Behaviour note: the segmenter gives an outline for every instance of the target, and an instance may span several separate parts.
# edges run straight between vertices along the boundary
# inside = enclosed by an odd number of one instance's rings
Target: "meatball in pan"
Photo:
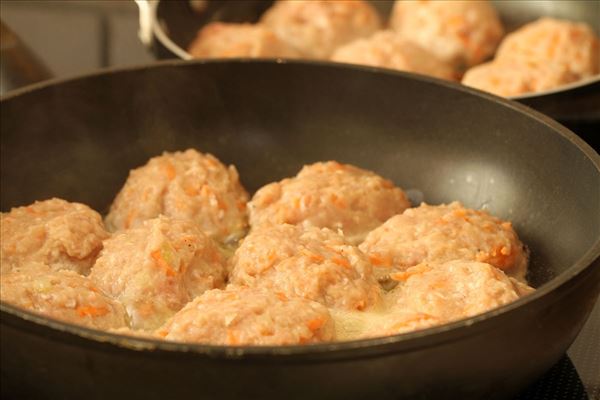
[[[74,324],[83,325],[87,327],[104,330],[128,327],[128,319],[124,307],[118,302],[110,298],[105,294],[88,278],[68,270],[53,271],[48,266],[38,265],[15,272],[4,274],[0,280],[0,297],[2,301],[51,318]]]
[[[600,72],[600,41],[589,26],[583,23],[578,23],[550,18],[542,18],[526,25],[506,36],[500,45],[496,54],[495,61],[501,63],[512,66],[521,66],[525,67],[531,64],[551,65],[557,68],[563,68],[577,80],[592,76]]]
[[[344,237],[328,229],[312,227],[306,228],[285,224],[264,227],[253,231],[244,239],[232,258],[233,267],[229,281],[234,284],[266,288],[274,292],[281,293],[287,297],[300,297],[319,302],[329,307],[362,310],[375,304],[379,299],[379,288],[372,273],[372,268],[366,256],[357,248],[346,241]]]
[[[416,208],[410,208],[401,214],[389,219],[386,223],[371,232],[359,248],[368,255],[375,268],[376,276],[381,279],[394,272],[401,271],[424,262],[442,262],[454,260],[476,261],[488,263],[514,277],[524,282],[528,261],[528,253],[519,239],[510,222],[503,221],[485,212],[466,208],[456,201],[450,204],[435,206],[424,204]]]
[[[250,224],[254,228],[264,225],[285,223],[304,226],[324,227],[336,230],[341,230],[351,243],[360,243],[367,233],[381,224],[391,217],[405,210],[410,204],[404,192],[390,181],[372,172],[347,164],[330,161],[304,166],[297,176],[266,185],[257,191],[249,204]]]
[[[402,38],[396,33],[392,31],[381,31],[366,39],[359,39],[336,49],[331,58],[332,61],[373,66],[412,72],[449,80],[456,79],[454,69],[449,65],[418,45]]]
[[[198,32],[197,36],[190,46],[189,53],[196,58],[229,58],[233,57],[256,58],[296,58],[300,55],[292,46],[281,40],[269,29],[260,25],[213,22],[205,26]]]
[[[403,38],[414,42],[432,53],[443,61],[462,71],[468,67],[481,63],[493,55],[503,35],[504,31],[498,15],[493,6],[487,1],[474,0],[462,1],[415,1],[397,0],[394,5],[390,19],[390,27],[397,32]]]
[[[188,302],[208,289],[223,287],[226,279],[225,259],[220,252],[218,246],[191,221],[177,220],[162,216],[158,218],[145,221],[138,227],[118,232],[104,242],[104,247],[89,277],[98,287],[110,296],[120,301],[126,308],[131,320],[132,329],[152,330],[161,325]]]
[[[305,58],[326,59],[331,55],[335,48],[362,37],[367,37],[379,29],[381,24],[377,12],[368,2],[361,0],[297,0],[293,1],[278,1],[261,17],[261,23],[273,30],[275,34],[298,50]]]
[[[314,343],[333,340],[334,336],[334,325],[327,308],[316,302],[299,298],[288,298],[282,294],[256,288],[240,287],[230,287],[226,290],[211,290],[198,297],[187,305],[156,332],[158,336],[167,340],[220,345],[286,345]]]
[[[228,241],[243,236],[247,226],[246,204],[248,197],[247,193],[240,183],[237,171],[234,166],[227,167],[210,154],[204,154],[192,149],[183,152],[165,153],[149,160],[147,164],[130,172],[128,179],[114,201],[106,218],[107,227],[112,231],[140,226],[145,220],[163,215],[179,219],[187,219],[193,221],[203,232],[220,241]]]
[[[48,265],[52,270],[70,270],[82,274],[88,274],[98,254],[102,248],[102,241],[109,236],[98,213],[87,206],[79,203],[73,203],[56,198],[43,201],[38,201],[28,206],[14,208],[9,212],[0,214],[1,243],[0,258],[1,272],[5,273],[42,264]]]

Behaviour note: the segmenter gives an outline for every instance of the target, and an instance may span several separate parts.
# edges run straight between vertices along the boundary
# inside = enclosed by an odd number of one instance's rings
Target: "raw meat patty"
[[[102,247],[102,241],[109,236],[104,228],[101,216],[95,211],[85,205],[77,203],[71,203],[61,199],[54,198],[46,201],[38,201],[29,206],[14,208],[9,212],[0,214],[1,244],[1,272],[5,273],[34,265],[46,264],[53,270],[69,269],[84,275],[88,273]]]
[[[158,335],[168,340],[223,345],[287,345],[313,343],[333,340],[334,330],[333,322],[326,307],[318,303],[300,298],[288,298],[283,295],[255,288],[239,287],[230,287],[226,290],[209,290],[187,305],[157,331]]]
[[[495,60],[512,65],[527,65],[531,63],[556,66],[555,68],[564,68],[578,80],[600,73],[600,47],[599,40],[590,27],[583,23],[577,23],[549,18],[542,18],[534,22],[527,24],[509,35],[504,39],[498,49]]]
[[[132,328],[150,330],[158,327],[196,296],[209,289],[223,287],[226,277],[225,261],[216,244],[190,221],[175,220],[163,216],[143,222],[141,226],[116,233],[109,239],[104,242],[104,248],[92,270],[90,277],[101,289],[124,305],[130,317]]]
[[[412,312],[422,314],[422,318],[426,320],[431,318],[444,323],[477,315],[517,300],[521,292],[525,293],[534,290],[527,286],[520,284],[515,280],[508,277],[499,269],[490,264],[470,261],[454,260],[442,264],[428,263],[419,264],[404,271],[392,274],[392,278],[401,282],[394,290],[392,295],[396,295],[396,307],[401,310],[408,310]]]
[[[161,214],[175,218],[192,220],[202,231],[219,240],[226,240],[242,236],[247,226],[246,204],[248,195],[240,183],[238,173],[234,166],[225,167],[220,161],[210,154],[203,154],[189,148],[186,152],[165,153],[161,156],[150,159],[146,165],[131,171],[128,179],[114,201],[106,218],[107,227],[112,231],[140,226],[143,221],[156,217]]]
[[[350,245],[342,236],[330,230],[313,227],[303,228],[299,226],[285,224],[254,230],[245,238],[232,259],[233,269],[230,276],[230,282],[234,284],[263,287],[290,297],[301,297],[319,302],[327,306],[348,309],[363,309],[376,303],[379,298],[379,288],[372,274],[372,268],[365,255],[354,246]]]
[[[269,184],[258,190],[249,204],[250,223],[253,228],[263,225],[287,223],[295,225],[325,227],[335,230],[342,230],[345,236],[353,243],[359,243],[369,231],[380,225],[392,216],[404,211],[410,204],[404,192],[388,180],[372,172],[346,164],[331,161],[317,163],[303,167],[296,177]]]
[[[298,57],[299,53],[292,47],[280,39],[269,29],[260,25],[213,22],[203,27],[198,33],[195,39],[190,46],[189,53],[196,58],[220,58],[239,57],[262,58],[275,58],[279,57],[290,58]]]
[[[104,330],[115,328],[128,327],[127,315],[123,306],[102,293],[90,279],[71,271],[52,271],[46,266],[34,266],[20,271],[4,274],[0,281],[0,295],[2,301],[43,315],[52,318],[74,324],[82,325],[92,328]]]
[[[321,59],[328,58],[335,48],[350,42],[355,39],[368,36],[380,28],[380,21],[376,11],[367,2],[360,0],[343,1],[311,0],[297,0],[293,1],[278,1],[263,15],[261,22],[270,28],[283,40],[287,42],[301,52],[304,57]]]
[[[390,21],[390,27],[399,33],[401,37],[414,42],[435,55],[441,60],[454,66],[460,70],[480,63],[493,54],[503,35],[503,28],[496,12],[492,5],[487,1],[409,1],[399,0],[395,2]]]
[[[508,62],[500,62],[496,61],[479,65],[472,68],[467,71],[462,80],[462,84],[478,89],[502,96],[513,96],[552,89],[562,85],[576,81],[577,77],[572,73],[563,65],[555,65],[531,60],[529,63],[515,64]]]
[[[488,214],[484,211],[478,211],[465,208],[457,201],[447,205],[434,206],[423,204],[417,208],[407,209],[404,213],[391,218],[384,224],[371,232],[360,246],[361,250],[367,254],[375,268],[376,277],[381,278],[390,273],[403,270],[423,262],[443,262],[453,260],[464,260],[486,262],[504,271],[517,279],[524,280],[528,259],[526,250],[514,231],[510,222],[505,222]]]
[[[381,31],[368,38],[356,40],[337,49],[331,58],[332,61],[375,66],[423,74],[450,80],[455,78],[453,68],[416,44],[402,38],[396,33],[392,31]]]

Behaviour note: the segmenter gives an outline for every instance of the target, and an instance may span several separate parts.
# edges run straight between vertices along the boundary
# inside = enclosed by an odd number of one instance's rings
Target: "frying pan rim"
[[[512,100],[528,100],[563,93],[572,90],[586,88],[600,81],[600,71],[599,73],[570,83],[561,85],[557,87],[536,92],[529,92],[518,95],[506,96],[505,98]],[[190,53],[182,47],[175,43],[163,28],[161,23],[158,20],[158,8],[162,0],[158,0],[152,5],[151,16],[151,29],[157,39],[171,52],[183,60],[190,60],[194,59]],[[385,70],[396,71],[395,69],[381,68]],[[346,64],[341,61],[340,64]],[[359,65],[357,64],[349,64],[352,65]],[[458,83],[462,85],[459,81]]]
[[[315,354],[326,352],[358,351],[365,348],[374,348],[401,343],[408,349],[420,346],[423,338],[436,338],[440,340],[444,333],[456,333],[463,329],[463,336],[467,334],[464,328],[476,325],[493,319],[548,295],[559,287],[565,285],[600,259],[600,236],[581,257],[564,271],[540,287],[536,291],[513,302],[476,316],[418,331],[382,337],[341,342],[334,342],[297,346],[221,346],[174,342],[125,335],[97,330],[45,317],[2,302],[0,308],[2,314],[6,313],[39,325],[90,340],[132,349],[148,349],[172,352],[196,353],[214,356],[236,357],[251,356],[270,356],[279,357]],[[0,98],[0,104],[24,95],[58,85],[119,73],[128,73],[152,69],[173,68],[211,64],[256,64],[306,66],[312,68],[347,69],[373,74],[396,76],[443,86],[452,90],[458,90],[511,109],[549,127],[557,134],[568,140],[590,160],[600,174],[600,156],[591,147],[575,134],[554,120],[522,104],[452,82],[410,73],[374,67],[309,60],[235,59],[185,60],[175,59],[124,67],[113,67],[74,76],[41,82],[10,92]]]

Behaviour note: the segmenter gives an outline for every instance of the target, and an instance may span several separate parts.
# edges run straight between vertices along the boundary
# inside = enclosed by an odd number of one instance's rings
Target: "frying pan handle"
[[[135,0],[139,10],[139,27],[138,36],[141,42],[147,47],[151,47],[153,40],[153,26],[155,22],[155,14],[158,0]]]
[[[3,94],[11,90],[34,83],[52,78],[52,74],[46,66],[22,40],[7,26],[0,20],[0,94]]]

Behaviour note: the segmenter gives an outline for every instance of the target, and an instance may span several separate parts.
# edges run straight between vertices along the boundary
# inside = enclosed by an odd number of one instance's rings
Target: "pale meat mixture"
[[[500,45],[494,61],[474,67],[468,71],[463,78],[462,84],[504,96],[513,96],[552,89],[573,82],[590,77],[600,72],[600,58],[599,41],[588,25],[547,18],[543,18],[524,26],[506,37]]]
[[[411,207],[403,191],[391,182],[370,171],[331,161],[306,165],[297,176],[266,185],[257,192],[249,205],[251,230],[229,260],[224,254],[224,243],[215,241],[244,235],[246,226],[246,196],[234,167],[227,168],[214,157],[191,150],[154,157],[145,166],[133,171],[106,219],[115,232],[109,237],[98,214],[84,205],[54,199],[19,208],[2,215],[2,255],[1,300],[55,319],[135,337],[220,345],[294,345],[391,335],[419,330],[462,319],[502,306],[534,291],[524,281],[529,255],[510,224],[484,212],[469,209],[456,202],[447,205]],[[76,273],[87,273],[93,263],[89,278]]]
[[[53,270],[70,270],[83,274],[88,274],[102,246],[102,241],[109,236],[104,227],[101,216],[95,211],[85,205],[78,203],[71,203],[61,199],[54,198],[46,201],[38,201],[28,206],[13,208],[9,213],[0,213],[1,245],[1,255],[0,260],[1,270],[3,274],[11,271],[29,267],[38,263],[46,264]]]
[[[104,242],[104,247],[89,277],[106,293],[121,302],[127,310],[133,328],[148,330],[155,329],[192,299],[207,290],[224,286],[226,278],[225,259],[216,244],[190,221],[176,220],[162,216],[145,222],[141,226],[116,233],[109,239]]]
[[[221,58],[238,57],[261,58],[294,58],[299,57],[299,53],[287,43],[281,40],[269,29],[263,26],[246,23],[242,24],[213,22],[203,27],[198,33],[195,39],[190,46],[189,53],[196,58]]]
[[[330,161],[304,166],[297,176],[266,185],[257,191],[249,204],[250,223],[253,228],[263,225],[287,223],[305,227],[314,226],[340,230],[353,243],[359,243],[369,231],[380,225],[393,215],[400,213],[411,205],[404,192],[390,181],[372,172],[347,164]]]
[[[528,261],[528,254],[513,228],[510,222],[503,221],[484,212],[466,208],[456,201],[448,205],[435,206],[423,204],[419,207],[407,209],[404,213],[391,218],[384,224],[370,233],[360,247],[369,257],[379,278],[383,278],[392,273],[400,271],[424,262],[443,262],[457,259],[484,262],[491,264],[520,280],[524,280]]]
[[[289,298],[281,294],[256,288],[230,287],[226,290],[211,290],[198,297],[179,312],[157,331],[157,335],[167,340],[223,345],[285,345],[315,343],[334,340],[334,324],[326,307],[318,303],[300,298]]]
[[[579,79],[564,66],[531,60],[530,62],[517,64],[497,62],[497,61],[482,64],[474,67],[468,70],[463,77],[462,82],[464,85],[468,86],[502,96],[515,96],[535,92],[543,91],[576,81]]]
[[[478,64],[494,54],[495,50],[503,35],[504,31],[496,11],[488,1],[415,1],[399,0],[395,2],[390,21],[390,27],[396,31],[402,38],[413,41],[435,55],[440,59],[460,69]]]
[[[246,203],[249,196],[240,183],[237,171],[234,166],[227,167],[212,155],[199,153],[195,150],[190,149],[183,152],[165,153],[161,156],[150,159],[146,165],[131,171],[125,184],[114,201],[106,218],[106,226],[112,231],[140,226],[143,221],[163,215],[175,218],[192,220],[202,231],[218,240],[226,241],[244,236],[247,225]]]
[[[534,22],[527,24],[506,37],[498,48],[495,61],[505,62],[509,65],[526,65],[532,62],[543,63],[565,68],[579,80],[600,73],[600,48],[599,40],[590,27],[583,23],[577,23],[549,18],[542,18]]]
[[[323,0],[297,0],[293,1],[279,1],[262,15],[261,23],[273,30],[279,37],[297,49],[304,57],[320,59],[328,58],[336,48],[358,38],[369,36],[380,28],[381,23],[376,12],[370,4],[362,0],[339,0],[335,1]]]
[[[499,269],[487,263],[459,260],[442,263],[423,263],[399,272],[392,274],[393,279],[399,281],[399,285],[389,293],[388,315],[370,326],[362,334],[367,337],[395,334],[429,327],[470,317],[515,301],[524,294],[530,293],[533,289],[507,276]]]
[[[306,228],[285,224],[254,230],[245,238],[232,259],[233,269],[230,276],[230,282],[234,284],[266,288],[277,293],[281,293],[287,297],[301,297],[319,302],[330,307],[348,309],[364,309],[378,302],[380,291],[372,273],[372,268],[365,255],[354,246],[350,245],[342,236],[330,230],[313,227]]]
[[[333,61],[374,66],[418,73],[450,80],[455,79],[455,73],[452,67],[421,47],[412,42],[402,38],[397,33],[390,31],[381,31],[366,39],[359,39],[348,44],[340,47],[334,52],[331,59]]]
[[[399,284],[392,290],[384,294],[383,300],[377,307],[366,312],[359,312],[333,309],[331,312],[335,323],[337,340],[344,340],[385,336],[415,331],[474,316],[511,302],[534,291],[531,287],[505,275],[501,270],[486,263],[458,260],[441,263],[423,263],[391,275]]]
[[[444,321],[451,321],[476,315],[518,299],[521,288],[515,279],[510,278],[499,269],[487,263],[459,260],[454,260],[440,264],[432,263],[423,263],[403,271],[392,274],[392,278],[400,282],[399,286],[394,289],[397,293],[397,301],[400,308],[422,313]]]
[[[127,315],[123,306],[106,295],[88,278],[71,271],[53,271],[43,265],[36,265],[18,272],[3,274],[0,280],[0,296],[2,301],[46,316],[74,324],[83,325],[91,328],[107,330],[106,329],[128,327]]]

